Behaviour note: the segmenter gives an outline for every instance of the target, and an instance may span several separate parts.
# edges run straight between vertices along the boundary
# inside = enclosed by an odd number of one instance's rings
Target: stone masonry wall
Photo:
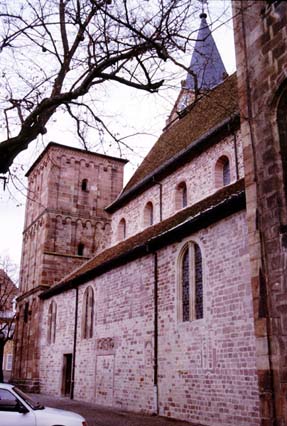
[[[114,200],[122,188],[123,180],[123,162],[117,159],[52,145],[29,173],[29,186],[23,242],[20,289],[22,293],[42,284],[48,285],[60,279],[98,251],[109,245],[110,233],[110,217],[103,209]],[[57,255],[65,259],[60,268],[57,266]],[[79,244],[83,244],[83,252],[79,256],[78,249]],[[86,179],[86,189],[82,190],[82,181]]]
[[[26,209],[25,225],[24,229],[20,278],[20,297],[17,310],[19,319],[16,326],[16,346],[13,371],[13,381],[20,384],[24,384],[27,389],[37,389],[40,372],[38,368],[39,351],[38,340],[41,315],[41,304],[31,305],[33,297],[38,300],[38,295],[42,290],[58,281],[97,252],[109,244],[110,238],[110,217],[103,209],[114,200],[122,188],[123,180],[123,168],[125,161],[111,157],[91,153],[51,143],[29,171],[28,176],[29,186]]]
[[[162,249],[158,252],[158,388],[159,414],[213,426],[259,426],[259,403],[255,359],[255,347],[245,213],[240,212],[201,231],[181,242]],[[154,255],[150,254],[106,273],[79,288],[79,317],[77,331],[76,367],[74,398],[124,409],[152,413],[156,411],[153,381],[154,349]],[[63,359],[64,354],[73,352],[73,338],[75,295],[74,289],[44,301],[40,370],[42,374],[41,391],[60,396]],[[202,251],[204,266],[204,319],[182,323],[177,315],[177,273],[178,257],[181,249],[187,240],[197,241]],[[89,339],[82,339],[82,312],[83,294],[89,284],[93,288],[95,297],[94,335]],[[57,303],[57,320],[56,343],[47,345],[47,313],[52,299]]]
[[[286,240],[287,210],[284,183],[284,170],[282,160],[286,155],[284,146],[280,146],[277,118],[277,109],[280,96],[286,97],[287,71],[287,3],[283,1],[233,1],[235,20],[235,38],[238,73],[239,94],[242,123],[241,128],[243,144],[249,237],[254,314],[257,354],[257,364],[261,405],[262,425],[287,425],[287,401],[286,397],[287,385],[286,365],[287,349],[287,294],[286,267],[287,263]]]
[[[176,187],[184,180],[187,187],[187,205],[191,205],[205,198],[215,192],[218,188],[215,183],[215,168],[217,160],[224,154],[229,158],[231,174],[231,182],[236,181],[236,172],[234,142],[233,135],[227,137],[198,156],[193,159],[187,164],[173,172],[161,182],[162,188],[162,215],[163,220],[173,215],[176,211]],[[152,202],[154,209],[154,223],[160,222],[160,186],[156,184],[146,191],[115,212],[112,217],[112,244],[116,243],[118,239],[117,227],[121,219],[125,217],[127,237],[136,234],[145,228],[144,219],[144,208],[148,202]],[[241,140],[240,133],[237,131],[237,149],[239,178],[244,176]]]

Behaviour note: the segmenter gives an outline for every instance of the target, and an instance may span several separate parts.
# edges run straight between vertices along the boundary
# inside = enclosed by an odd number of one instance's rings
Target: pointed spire
[[[217,48],[211,32],[206,20],[207,16],[203,11],[200,15],[201,22],[190,65],[190,70],[197,75],[197,88],[196,86],[194,78],[192,74],[188,74],[186,80],[185,88],[191,90],[207,90],[214,87],[223,81],[227,74],[226,70]]]

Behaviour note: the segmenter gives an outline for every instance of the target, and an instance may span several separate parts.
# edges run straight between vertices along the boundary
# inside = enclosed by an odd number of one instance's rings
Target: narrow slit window
[[[87,179],[83,179],[81,185],[81,187],[82,191],[87,192],[88,190],[88,181]]]
[[[52,301],[49,306],[48,315],[48,323],[47,340],[48,344],[50,344],[55,343],[56,337],[56,328],[57,310],[57,306],[55,302],[53,301]]]
[[[94,294],[93,289],[89,286],[85,291],[83,299],[83,304],[82,325],[82,338],[85,339],[91,338],[93,337],[93,333],[94,311]]]
[[[144,224],[145,226],[149,226],[153,225],[154,221],[154,217],[153,206],[152,202],[148,202],[145,207],[144,212]]]
[[[118,240],[122,240],[126,238],[126,222],[124,218],[122,218],[119,223],[118,228]]]
[[[187,205],[187,187],[185,182],[182,182],[177,186],[176,191],[176,209],[178,210],[186,207]]]
[[[83,256],[84,254],[84,245],[83,243],[79,243],[77,249],[77,255],[79,256]]]

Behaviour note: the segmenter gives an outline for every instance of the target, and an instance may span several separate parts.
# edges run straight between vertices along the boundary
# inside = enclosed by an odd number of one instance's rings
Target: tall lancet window
[[[178,297],[179,303],[178,302],[179,320],[184,322],[203,318],[203,279],[202,256],[200,248],[197,243],[189,242],[184,248],[180,255],[179,262],[179,276]]]
[[[56,328],[57,310],[57,306],[55,302],[56,301],[52,301],[49,306],[48,314],[48,318],[47,337],[47,343],[50,344],[55,343],[56,337]]]
[[[152,202],[148,202],[145,207],[144,212],[144,226],[149,226],[153,225],[154,221],[154,217],[153,206]]]
[[[83,339],[87,339],[93,337],[93,333],[94,311],[94,293],[92,287],[89,286],[85,291],[83,299],[82,322],[82,337]]]

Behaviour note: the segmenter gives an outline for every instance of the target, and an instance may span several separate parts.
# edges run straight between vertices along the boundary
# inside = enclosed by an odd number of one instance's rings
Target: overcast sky
[[[131,149],[125,149],[122,155],[129,160],[125,173],[125,183],[129,179],[135,169],[155,142],[165,125],[165,121],[172,107],[180,88],[180,82],[182,78],[178,75],[173,85],[173,90],[167,91],[158,96],[139,92],[128,88],[111,87],[106,99],[108,103],[109,119],[117,124],[119,131],[122,135],[138,134],[125,140]],[[0,179],[0,257],[8,255],[13,263],[20,264],[22,237],[25,209],[25,194],[26,182],[25,173],[49,141],[80,147],[70,128],[71,127],[64,117],[60,117],[56,123],[50,123],[47,134],[41,139],[31,145],[27,151],[17,158],[15,165],[18,169],[17,177],[10,183],[4,192],[2,183]],[[213,35],[228,73],[234,73],[235,67],[232,21],[228,22],[221,26],[217,23],[218,28],[214,31]],[[209,0],[209,8],[212,18],[219,15],[228,0]],[[117,148],[109,146],[105,148],[105,153],[117,156],[121,156]],[[191,58],[187,56],[186,61],[188,66]],[[103,152],[103,147],[99,148],[99,152]],[[222,17],[222,22],[227,19]]]

